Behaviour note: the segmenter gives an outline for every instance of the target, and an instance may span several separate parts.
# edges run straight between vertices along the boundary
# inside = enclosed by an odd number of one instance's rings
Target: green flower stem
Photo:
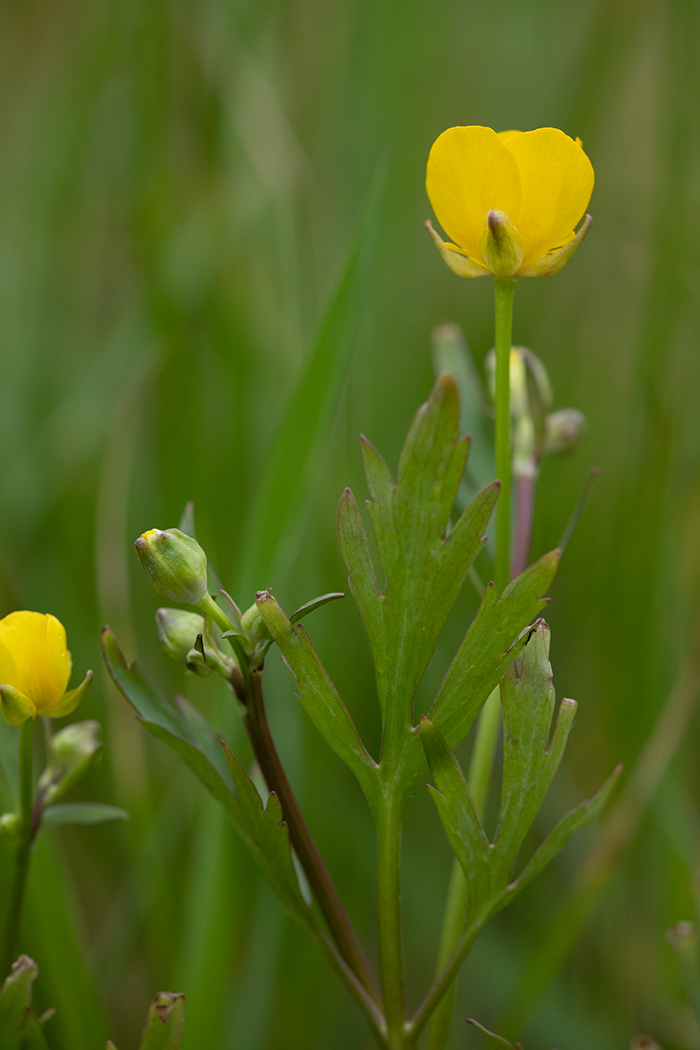
[[[512,321],[513,299],[516,283],[514,279],[494,278],[495,308],[496,386],[496,471],[501,487],[497,508],[495,583],[500,595],[509,582],[510,542],[510,498],[511,476],[510,421],[510,352],[512,340]]]
[[[342,958],[375,1003],[382,1004],[378,986],[347,912],[302,814],[277,752],[267,721],[263,695],[261,670],[251,670],[241,638],[234,636],[229,639],[240,666],[240,676],[230,679],[234,690],[245,709],[244,722],[256,757],[269,789],[277,794],[290,834],[290,839]],[[200,608],[211,617],[224,632],[234,629],[232,623],[208,594],[199,604]]]
[[[499,687],[495,687],[487,700],[478,722],[475,744],[470,763],[468,780],[477,812],[481,818],[485,810],[500,722],[500,708]],[[466,881],[459,861],[455,858],[453,863],[437,961],[436,976],[440,975],[447,964],[464,928],[468,911],[468,897]],[[426,1044],[426,1050],[444,1050],[448,1043],[455,989],[454,981],[434,1011]]]
[[[409,1046],[404,1037],[405,1011],[405,991],[401,918],[400,866],[402,819],[401,807],[398,800],[388,795],[377,819],[378,867],[378,923],[381,984],[387,1028],[387,1046],[393,1050]]]
[[[510,398],[510,353],[512,341],[512,323],[513,301],[516,283],[514,279],[494,278],[495,308],[496,389],[496,472],[501,485],[497,508],[495,581],[498,592],[502,594],[510,579],[511,485]],[[495,688],[489,697],[480,716],[468,779],[477,811],[482,816],[486,804],[497,742],[500,717],[499,689]],[[437,973],[443,973],[464,930],[468,909],[467,887],[459,861],[454,859],[437,959]],[[453,978],[441,993],[441,1001],[435,1000],[425,1018],[435,1009],[425,1050],[444,1050],[448,1042],[455,988]]]
[[[30,862],[32,839],[33,774],[33,748],[34,720],[30,717],[19,728],[19,826],[18,830],[19,840],[16,854],[14,879],[9,899],[9,906],[0,967],[0,981],[6,977],[15,959],[18,938],[21,913]]]

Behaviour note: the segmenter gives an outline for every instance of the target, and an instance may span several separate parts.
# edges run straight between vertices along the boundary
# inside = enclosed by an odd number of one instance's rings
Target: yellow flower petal
[[[548,251],[563,245],[585,212],[593,189],[594,175],[592,166],[581,146],[558,129],[542,128],[534,131],[510,135],[504,145],[517,161],[521,181],[522,203],[517,215],[509,214],[523,240],[523,271]]]
[[[522,132],[515,130],[507,130],[496,133],[503,142],[515,135],[522,134]]]
[[[16,664],[12,654],[4,643],[0,639],[0,685],[5,684],[14,685],[18,681],[18,677]],[[2,632],[2,621],[0,621],[0,637]]]
[[[0,678],[8,674],[8,680],[0,682],[11,686],[30,698],[40,712],[52,706],[62,697],[69,679],[71,670],[71,659],[66,647],[65,629],[55,617],[28,611],[16,611],[0,621]],[[13,670],[2,652],[3,649],[10,653],[15,666]]]
[[[441,134],[433,145],[428,160],[426,189],[437,218],[446,233],[474,260],[480,260],[479,243],[486,215],[492,208],[504,212],[516,225],[521,203],[521,183],[517,160],[509,147],[510,140],[504,143],[492,129],[479,126],[452,127]]]

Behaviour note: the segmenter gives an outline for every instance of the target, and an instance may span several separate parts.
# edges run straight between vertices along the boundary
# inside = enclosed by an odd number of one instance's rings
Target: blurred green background
[[[0,22],[0,614],[20,607],[54,612],[66,625],[77,675],[92,666],[98,677],[79,713],[102,722],[107,748],[81,793],[129,809],[129,825],[65,830],[45,837],[36,855],[22,947],[40,963],[39,1007],[57,1007],[50,1034],[60,1050],[135,1046],[151,996],[165,987],[187,994],[186,1050],[254,1050],[370,1047],[362,1018],[317,951],[286,919],[218,809],[176,757],[143,733],[100,669],[99,627],[109,621],[126,649],[169,694],[186,690],[249,759],[231,699],[213,683],[183,678],[158,650],[153,618],[157,604],[133,556],[132,539],[147,528],[176,525],[186,500],[194,499],[200,539],[242,605],[269,584],[287,609],[346,582],[334,532],[337,501],[347,483],[364,499],[357,434],[364,431],[394,466],[409,420],[431,386],[430,331],[445,317],[463,325],[479,368],[492,342],[492,282],[459,280],[444,266],[421,226],[430,213],[424,187],[424,166],[432,140],[454,123],[526,129],[552,124],[582,138],[596,170],[592,234],[571,264],[554,278],[519,282],[514,338],[540,354],[553,380],[556,407],[573,404],[589,416],[589,437],[573,457],[548,461],[541,476],[533,556],[556,545],[592,464],[602,471],[552,593],[553,663],[558,694],[579,699],[579,720],[546,822],[595,789],[619,759],[632,768],[692,644],[700,581],[700,310],[699,3],[691,0],[181,0],[4,0]],[[696,718],[628,853],[564,966],[514,1034],[531,1050],[623,1047],[638,1031],[650,1031],[667,1046],[700,1047],[700,1035],[684,1004],[664,931],[692,911],[690,880],[700,861]],[[271,561],[256,559],[251,519],[271,444],[296,388],[379,160],[388,148],[390,165],[376,253],[342,332],[348,358],[339,363],[283,543]],[[371,822],[356,786],[307,721],[274,657],[266,686],[273,730],[323,852],[370,951],[374,954],[374,860]],[[530,954],[596,837],[581,837],[485,934],[462,970],[452,1047],[480,1045],[464,1023],[468,1015],[494,1027],[508,1010]],[[415,1003],[431,977],[451,857],[433,807],[421,791],[411,808],[406,832],[404,896],[411,997]],[[358,614],[349,597],[316,613],[308,628],[369,744],[377,751],[377,723],[371,669]],[[467,584],[428,676],[437,682],[477,605]]]

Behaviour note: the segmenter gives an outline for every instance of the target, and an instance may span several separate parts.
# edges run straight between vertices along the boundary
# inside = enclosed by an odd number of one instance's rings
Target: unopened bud
[[[207,561],[205,553],[196,541],[177,529],[160,530],[152,529],[138,538],[135,543],[135,549],[154,591],[161,597],[173,602],[180,602],[196,605],[207,593]]]
[[[157,630],[163,650],[168,657],[178,663],[184,663],[189,671],[201,677],[206,677],[214,671],[229,679],[236,665],[232,657],[226,655],[218,647],[212,634],[210,622],[199,614],[177,609],[162,608],[156,611]]]
[[[48,806],[57,801],[75,783],[85,774],[103,745],[99,739],[100,725],[97,721],[89,720],[68,725],[52,736],[50,746],[48,763],[39,781],[39,789],[42,793],[43,805]]]
[[[520,268],[522,261],[522,239],[507,214],[497,209],[491,209],[486,217],[479,245],[482,256],[489,269],[497,278],[511,278]]]
[[[177,663],[185,663],[189,653],[194,647],[198,635],[203,635],[205,628],[205,619],[200,614],[184,610],[165,608],[160,608],[155,612],[158,636],[165,655]]]
[[[574,408],[564,408],[547,416],[545,420],[545,450],[549,453],[560,453],[572,451],[582,442],[587,430],[587,420],[585,415],[580,411]]]
[[[241,619],[241,627],[252,647],[270,640],[271,636],[269,631],[256,605],[252,605],[243,615]]]

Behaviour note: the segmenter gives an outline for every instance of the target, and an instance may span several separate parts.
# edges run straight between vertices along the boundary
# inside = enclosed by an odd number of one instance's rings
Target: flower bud
[[[207,558],[197,541],[176,529],[160,530],[152,529],[138,538],[135,543],[135,549],[154,591],[161,597],[173,602],[180,602],[196,605],[207,593]]]
[[[241,626],[242,630],[253,647],[259,644],[269,641],[271,637],[270,633],[255,603],[244,613],[241,619]]]
[[[86,773],[103,745],[99,739],[100,725],[97,721],[88,720],[68,725],[52,736],[50,746],[48,763],[39,781],[38,787],[42,795],[44,807],[53,804],[74,784]]]
[[[565,408],[548,415],[545,420],[545,450],[550,453],[560,453],[572,451],[581,443],[587,430],[587,420],[585,415],[580,411],[574,408]]]
[[[236,665],[234,659],[220,651],[212,634],[210,621],[198,614],[176,609],[162,608],[156,611],[157,630],[163,650],[168,657],[178,663],[184,663],[189,671],[201,677],[206,677],[214,671],[229,679]]]
[[[189,653],[194,647],[198,635],[203,635],[205,630],[205,620],[203,616],[197,613],[178,609],[160,608],[155,612],[158,636],[165,655],[177,663],[185,663]]]
[[[491,209],[485,220],[479,246],[481,254],[489,269],[497,278],[511,278],[519,269],[522,262],[522,238],[508,216],[498,209]]]

